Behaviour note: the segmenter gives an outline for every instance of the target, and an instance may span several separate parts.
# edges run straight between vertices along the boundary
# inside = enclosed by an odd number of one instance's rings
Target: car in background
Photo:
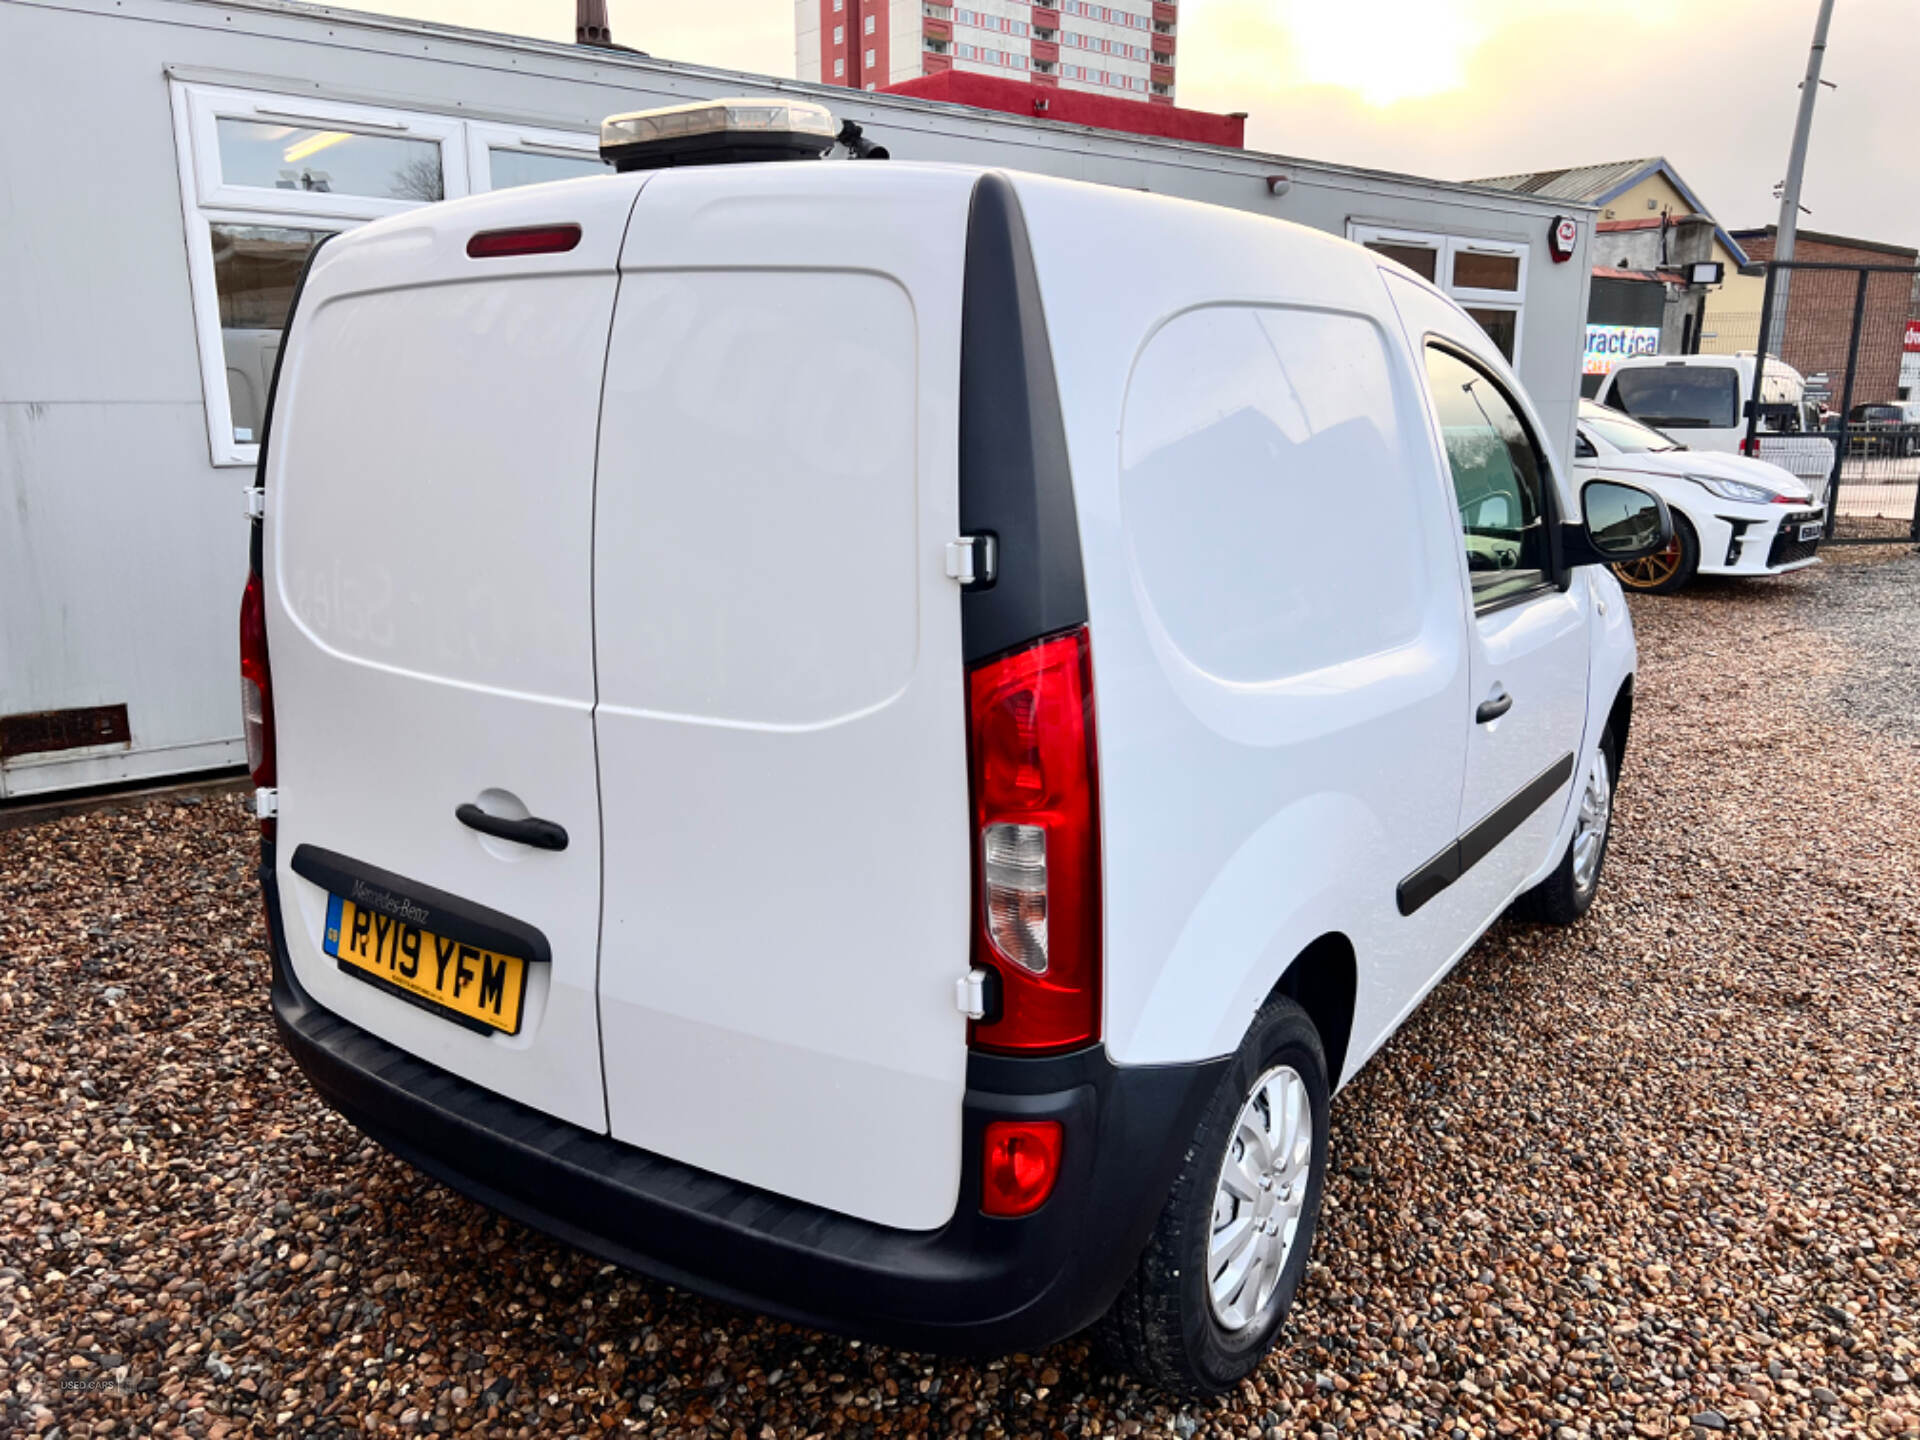
[[[1687,447],[1670,436],[1617,411],[1585,400],[1579,407],[1573,472],[1579,483],[1601,478],[1626,480],[1664,497],[1674,517],[1674,537],[1666,551],[1611,567],[1625,589],[1664,595],[1681,590],[1700,573],[1742,576],[1776,575],[1817,563],[1817,550],[1824,533],[1825,514],[1802,481],[1773,463]]]
[[[1834,467],[1835,441],[1822,434],[1817,403],[1808,398],[1805,377],[1784,362],[1769,355],[1762,378],[1758,432],[1750,449],[1747,442],[1747,408],[1754,389],[1756,355],[1641,356],[1620,360],[1595,397],[1598,402],[1666,432],[1682,432],[1689,449],[1750,456],[1785,469],[1801,481],[1813,497],[1823,497]]]
[[[1920,402],[1875,402],[1855,405],[1848,413],[1849,454],[1906,458],[1920,453]]]

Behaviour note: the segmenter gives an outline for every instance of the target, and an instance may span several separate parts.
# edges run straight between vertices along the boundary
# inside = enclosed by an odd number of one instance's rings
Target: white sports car
[[[1697,573],[1752,576],[1780,574],[1817,563],[1816,550],[1824,533],[1825,513],[1802,481],[1778,466],[1742,456],[1690,450],[1667,435],[1617,411],[1583,400],[1579,410],[1574,471],[1578,483],[1613,475],[1655,492],[1666,500],[1674,516],[1674,540],[1667,552],[1612,567],[1624,587],[1640,592],[1671,593],[1689,584]]]

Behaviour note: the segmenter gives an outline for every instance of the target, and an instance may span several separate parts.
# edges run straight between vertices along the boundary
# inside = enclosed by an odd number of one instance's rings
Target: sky
[[[1740,229],[1774,222],[1818,0],[1180,0],[1178,98],[1184,107],[1249,113],[1248,146],[1287,155],[1457,180],[1663,154],[1723,225]],[[1815,120],[1802,199],[1801,228],[1920,247],[1920,0],[1838,0],[1829,43]],[[793,0],[608,0],[614,38],[660,57],[782,76],[794,74]],[[553,39],[572,39],[571,0],[348,0],[359,8]]]

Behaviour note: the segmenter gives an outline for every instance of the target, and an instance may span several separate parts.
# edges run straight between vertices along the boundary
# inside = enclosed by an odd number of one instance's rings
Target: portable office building
[[[0,0],[0,611],[0,799],[235,766],[242,761],[235,613],[245,569],[245,502],[282,317],[307,250],[322,235],[437,199],[598,171],[597,124],[607,114],[730,94],[783,92],[821,101],[902,159],[982,163],[1138,188],[1274,215],[1375,245],[1434,277],[1476,315],[1511,357],[1563,454],[1570,449],[1586,318],[1592,213],[1564,202],[1278,156],[1085,129],[1033,119],[272,0]],[[470,605],[512,605],[507,557],[475,557]],[[396,596],[345,592],[325,597],[347,625],[375,626]]]

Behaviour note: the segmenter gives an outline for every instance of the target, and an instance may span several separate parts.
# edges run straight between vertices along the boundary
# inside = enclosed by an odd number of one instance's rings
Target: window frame
[[[1564,563],[1560,531],[1563,521],[1560,509],[1557,477],[1525,407],[1482,359],[1459,341],[1439,332],[1428,332],[1420,341],[1418,374],[1432,421],[1450,497],[1457,554],[1469,604],[1476,619],[1567,590],[1571,573]],[[1534,456],[1540,487],[1540,505],[1546,564],[1540,569],[1541,581],[1483,602],[1473,589],[1472,573],[1466,561],[1465,528],[1459,512],[1458,491],[1445,441],[1445,430],[1426,360],[1428,350],[1440,351],[1476,372],[1493,386],[1518,422]]]
[[[493,148],[597,157],[599,136],[542,126],[471,120],[425,111],[375,106],[314,96],[172,80],[170,96],[186,244],[186,256],[211,464],[219,468],[251,467],[258,461],[258,443],[235,441],[211,229],[222,224],[345,232],[369,221],[418,209],[424,202],[335,193],[287,191],[226,183],[221,166],[217,122],[223,118],[331,126],[365,133],[433,141],[439,145],[443,199],[491,192],[491,152]]]
[[[221,169],[217,125],[221,118],[319,124],[438,141],[444,198],[466,196],[468,163],[460,121],[298,96],[173,82],[172,95],[190,288],[211,463],[216,467],[252,466],[258,461],[259,443],[235,440],[212,241],[212,227],[223,224],[312,229],[339,233],[383,216],[404,213],[424,203],[340,194],[320,194],[227,184]]]
[[[176,84],[187,145],[182,159],[186,192],[202,210],[262,212],[277,216],[363,221],[412,210],[424,202],[337,193],[314,193],[226,183],[217,140],[219,119],[326,126],[379,137],[425,141],[439,145],[443,200],[469,194],[460,120],[423,113],[263,92]]]
[[[1529,271],[1530,243],[1483,236],[1459,235],[1349,219],[1348,239],[1363,246],[1377,242],[1433,250],[1436,255],[1436,279],[1432,283],[1459,306],[1508,312],[1514,314],[1514,354],[1506,361],[1517,374],[1524,351],[1526,289]],[[1454,258],[1460,252],[1518,257],[1519,267],[1516,289],[1509,291],[1453,286]]]
[[[465,123],[468,172],[472,194],[492,193],[491,156],[494,150],[569,158],[600,159],[599,136],[542,127],[510,125],[475,121]],[[610,175],[616,172],[608,165],[604,172]]]

